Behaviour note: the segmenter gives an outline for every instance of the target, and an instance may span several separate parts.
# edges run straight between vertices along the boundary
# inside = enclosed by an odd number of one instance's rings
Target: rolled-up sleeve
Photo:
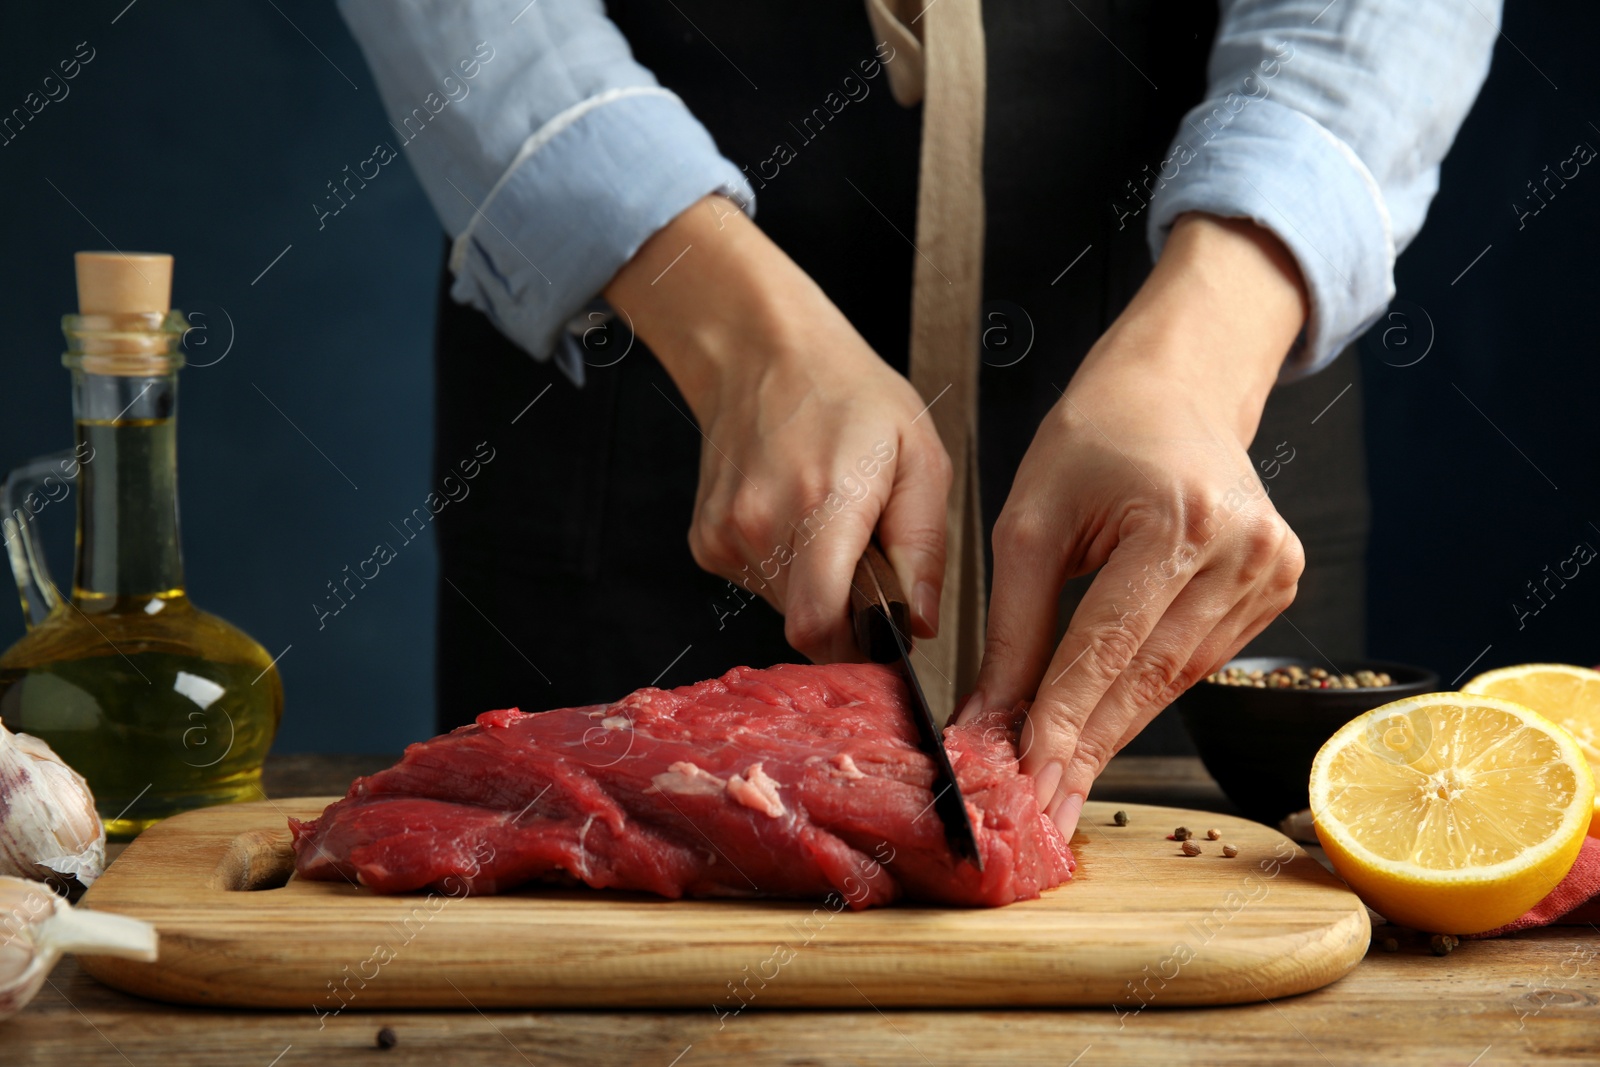
[[[1394,295],[1394,260],[1419,230],[1437,187],[1441,162],[1485,79],[1501,16],[1499,0],[1224,0],[1208,72],[1208,98],[1186,116],[1155,181],[1147,229],[1152,251],[1158,255],[1173,221],[1186,211],[1249,219],[1276,234],[1295,257],[1310,294],[1311,317],[1283,367],[1285,380],[1318,370],[1377,319]]]
[[[754,194],[741,171],[719,153],[709,134],[680,100],[634,60],[627,43],[596,0],[340,0],[340,10],[372,69],[394,133],[451,238],[452,297],[484,311],[504,334],[536,358],[557,357],[564,370],[581,384],[583,363],[574,346],[561,344],[567,321],[582,311],[650,236],[706,194],[721,192],[753,211]]]

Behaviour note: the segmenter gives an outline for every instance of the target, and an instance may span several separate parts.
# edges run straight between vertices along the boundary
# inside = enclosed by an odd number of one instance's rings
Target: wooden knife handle
[[[898,629],[909,648],[911,642],[909,605],[893,570],[874,540],[867,547],[856,567],[852,581],[851,608],[854,630],[858,647],[872,662],[883,663],[899,662],[900,657],[894,636],[887,628],[882,606],[886,601],[894,627]]]

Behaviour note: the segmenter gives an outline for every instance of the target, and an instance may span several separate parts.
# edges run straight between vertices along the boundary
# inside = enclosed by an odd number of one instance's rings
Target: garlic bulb
[[[150,962],[157,958],[157,932],[148,922],[114,914],[75,909],[40,882],[0,875],[0,1020],[22,1009],[40,989],[63,952],[120,956]]]
[[[87,782],[38,738],[25,734],[13,734],[0,724],[0,874],[57,882],[71,877],[86,888],[104,870],[106,836]]]

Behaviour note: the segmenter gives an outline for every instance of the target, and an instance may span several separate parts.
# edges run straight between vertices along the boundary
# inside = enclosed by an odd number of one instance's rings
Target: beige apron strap
[[[920,95],[924,104],[913,284],[909,379],[930,405],[926,417],[931,417],[954,465],[955,476],[947,511],[947,559],[938,638],[918,643],[917,670],[937,717],[944,719],[975,682],[983,646],[985,589],[976,443],[981,279],[984,220],[982,177],[985,100],[985,52],[980,0],[865,0],[874,29],[897,50],[887,67],[896,101],[910,105]],[[920,38],[920,48],[900,47],[907,38]]]
[[[920,10],[920,0],[866,0],[867,12],[877,41],[888,45],[891,49],[889,61],[885,64],[892,96],[902,107],[910,107],[922,101],[924,94],[924,67],[921,41],[912,22]]]

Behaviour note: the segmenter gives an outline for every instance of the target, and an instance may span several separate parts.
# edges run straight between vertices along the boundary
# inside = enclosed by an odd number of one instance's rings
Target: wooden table
[[[858,1011],[747,1012],[721,1022],[712,1012],[483,1012],[464,1002],[459,1011],[364,1013],[352,1010],[321,1021],[314,1014],[183,1008],[148,1002],[101,987],[66,959],[29,1009],[0,1026],[0,1064],[290,1067],[307,1063],[576,1065],[638,1064],[648,1067],[833,1064],[898,1065],[960,1063],[1096,1067],[1112,1063],[1209,1064],[1448,1065],[1592,1064],[1600,1059],[1600,929],[1587,926],[1549,928],[1494,941],[1468,942],[1443,959],[1413,938],[1393,953],[1375,949],[1351,975],[1323,990],[1273,1003],[1210,1009],[1162,1009],[1158,1001],[1136,1014],[1106,1008],[1048,1011],[880,1011],[864,1001]],[[1097,786],[1096,797],[1226,810],[1228,804],[1195,759],[1118,757]],[[269,762],[267,789],[277,796],[341,792],[352,776],[392,763],[391,757],[284,757]],[[398,1044],[380,1051],[374,1040],[381,1027],[392,1028]]]

